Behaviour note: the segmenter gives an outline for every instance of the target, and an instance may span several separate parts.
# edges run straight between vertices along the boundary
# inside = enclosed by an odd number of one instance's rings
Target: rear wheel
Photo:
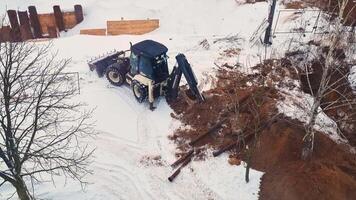
[[[147,98],[147,87],[135,80],[133,80],[132,85],[132,89],[135,97],[138,102],[141,103]]]
[[[118,68],[111,66],[107,69],[106,73],[106,77],[110,83],[116,86],[121,86],[124,82],[124,75]]]

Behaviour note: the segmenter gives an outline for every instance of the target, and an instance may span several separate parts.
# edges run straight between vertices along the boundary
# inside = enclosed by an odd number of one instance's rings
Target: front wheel
[[[106,77],[110,83],[116,86],[120,86],[125,82],[124,77],[123,73],[122,73],[115,67],[111,66],[107,69],[106,73]]]
[[[132,85],[132,89],[135,97],[138,102],[141,103],[147,98],[147,87],[135,80],[133,80]]]

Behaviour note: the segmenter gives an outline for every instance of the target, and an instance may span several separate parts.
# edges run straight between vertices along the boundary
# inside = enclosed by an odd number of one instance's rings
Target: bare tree
[[[36,44],[29,42],[21,43],[0,43],[0,127],[0,182],[0,186],[7,182],[15,188],[18,196],[22,200],[34,199],[34,193],[29,191],[28,183],[42,181],[42,174],[48,173],[53,181],[53,176],[58,175],[73,178],[84,184],[83,176],[89,172],[87,168],[92,152],[87,146],[80,143],[81,139],[92,134],[94,130],[89,122],[91,112],[83,109],[84,105],[70,99],[78,93],[70,74],[62,72],[70,61],[69,59],[58,60],[55,53],[51,53],[51,44]]]
[[[329,14],[327,30],[324,29],[325,33],[317,36],[321,44],[315,49],[309,49],[307,57],[312,58],[313,62],[304,63],[304,71],[306,75],[310,74],[313,69],[311,65],[316,63],[320,68],[320,79],[317,85],[317,89],[311,82],[311,78],[307,76],[307,82],[309,86],[313,99],[308,115],[309,115],[309,119],[305,127],[306,133],[303,139],[303,143],[302,158],[305,159],[310,158],[314,148],[315,129],[314,128],[318,114],[329,109],[335,109],[335,106],[340,107],[355,104],[347,95],[339,92],[338,88],[345,86],[345,78],[347,80],[348,72],[343,70],[343,69],[347,63],[343,57],[348,57],[352,44],[348,44],[348,34],[352,34],[349,27],[345,26],[351,13],[355,8],[348,9],[346,13],[346,6],[349,5],[351,0],[337,0],[337,2],[329,1],[329,7],[334,3],[335,7]],[[324,102],[325,98],[332,93],[333,92],[338,94],[339,98],[332,100],[332,102]],[[340,75],[335,81],[335,75],[340,73]],[[322,106],[325,109],[321,109]]]

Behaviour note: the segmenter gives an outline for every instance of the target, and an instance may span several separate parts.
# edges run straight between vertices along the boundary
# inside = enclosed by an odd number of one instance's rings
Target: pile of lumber
[[[159,26],[159,20],[157,19],[135,20],[125,20],[120,20],[112,21],[107,21],[107,27],[105,28],[89,29],[82,29],[79,34],[94,35],[139,35],[147,33],[152,31],[158,28]]]

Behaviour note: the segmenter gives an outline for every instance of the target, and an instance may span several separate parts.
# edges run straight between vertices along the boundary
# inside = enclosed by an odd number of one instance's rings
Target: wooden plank
[[[81,31],[80,29],[80,34],[91,35],[106,35],[106,29],[82,29]]]
[[[150,19],[148,20],[129,20],[111,21],[107,21],[107,34],[110,35],[133,34],[138,35],[150,32],[158,28],[159,26],[159,20],[157,19]]]
[[[35,6],[29,6],[28,8],[30,15],[30,19],[31,25],[33,29],[34,38],[40,38],[42,37],[42,33],[41,24],[40,24],[36,8]]]
[[[56,24],[54,14],[48,13],[44,14],[38,14],[38,18],[40,23],[41,29],[43,34],[47,34],[49,33],[47,27],[56,27]]]
[[[0,42],[7,42],[12,41],[11,36],[11,27],[9,26],[2,26],[4,27],[0,28]]]
[[[20,31],[22,40],[25,41],[31,39],[33,39],[33,36],[29,25],[23,24],[25,25],[20,25]]]
[[[63,15],[59,5],[55,5],[54,7],[53,5],[54,16],[56,24],[57,28],[58,26],[59,31],[63,31],[65,30],[64,23]]]
[[[57,38],[58,36],[58,30],[56,26],[49,26],[47,27],[49,38]]]
[[[74,6],[76,21],[77,23],[81,23],[83,20],[84,19],[82,6],[80,5],[76,5]]]
[[[8,10],[7,12],[11,27],[12,30],[11,33],[13,41],[17,42],[22,40],[21,37],[20,28],[18,20],[17,13],[15,10]]]
[[[75,12],[64,12],[63,15],[64,25],[65,29],[70,29],[76,26],[77,25],[77,21]]]

